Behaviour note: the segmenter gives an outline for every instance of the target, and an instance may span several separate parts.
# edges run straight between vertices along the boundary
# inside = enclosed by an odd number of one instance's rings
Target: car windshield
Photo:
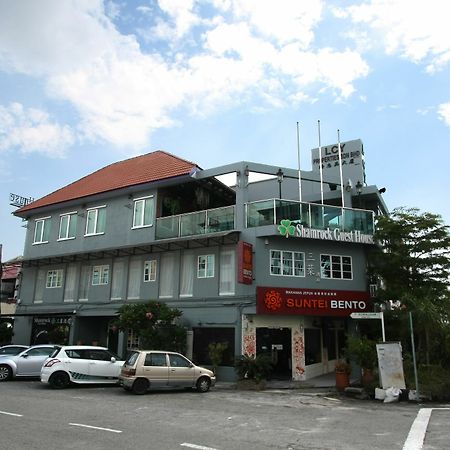
[[[139,355],[139,352],[135,351],[132,351],[127,357],[125,364],[128,365],[134,365]]]

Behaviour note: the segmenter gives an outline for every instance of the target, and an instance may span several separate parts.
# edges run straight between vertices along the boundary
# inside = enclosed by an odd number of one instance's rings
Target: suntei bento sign
[[[351,313],[368,311],[370,307],[370,297],[368,292],[364,291],[331,290],[323,289],[287,288],[269,287],[265,287],[257,286],[257,314],[270,315],[308,315],[331,316],[350,316]]]

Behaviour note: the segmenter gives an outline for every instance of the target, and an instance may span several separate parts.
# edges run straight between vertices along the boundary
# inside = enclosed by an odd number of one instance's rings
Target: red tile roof
[[[187,175],[194,169],[199,167],[195,164],[163,151],[156,151],[150,153],[114,163],[105,167],[31,203],[15,211],[14,214],[20,216],[25,212],[33,210],[37,208],[97,194],[131,186],[167,179],[178,176]]]

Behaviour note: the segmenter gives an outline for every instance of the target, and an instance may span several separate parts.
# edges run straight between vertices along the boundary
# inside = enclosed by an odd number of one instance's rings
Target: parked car
[[[7,355],[16,355],[26,349],[30,347],[29,346],[23,345],[6,345],[0,347],[0,357]]]
[[[39,377],[42,365],[49,355],[55,351],[55,348],[59,348],[59,346],[48,344],[50,345],[38,345],[27,348],[16,355],[5,355],[0,357],[0,381],[6,381],[16,377]]]
[[[105,347],[91,346],[63,346],[53,352],[47,360],[43,364],[41,372],[41,381],[48,384],[52,387],[58,389],[64,388],[68,386],[72,383],[81,384],[118,384],[118,378],[121,368],[124,363],[113,353]]]
[[[126,390],[130,390],[136,394],[144,394],[150,389],[168,389],[195,388],[199,392],[207,392],[211,386],[214,386],[216,379],[214,373],[210,370],[195,365],[188,359],[184,356],[178,353],[165,351],[143,350],[134,350],[128,356],[122,368],[119,378],[120,385]]]

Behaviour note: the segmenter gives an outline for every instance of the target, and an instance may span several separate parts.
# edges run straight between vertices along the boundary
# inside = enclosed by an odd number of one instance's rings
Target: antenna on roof
[[[299,201],[302,202],[302,196],[301,177],[301,172],[300,149],[299,130],[299,122],[297,122],[297,142],[298,162],[298,171],[299,197]]]

